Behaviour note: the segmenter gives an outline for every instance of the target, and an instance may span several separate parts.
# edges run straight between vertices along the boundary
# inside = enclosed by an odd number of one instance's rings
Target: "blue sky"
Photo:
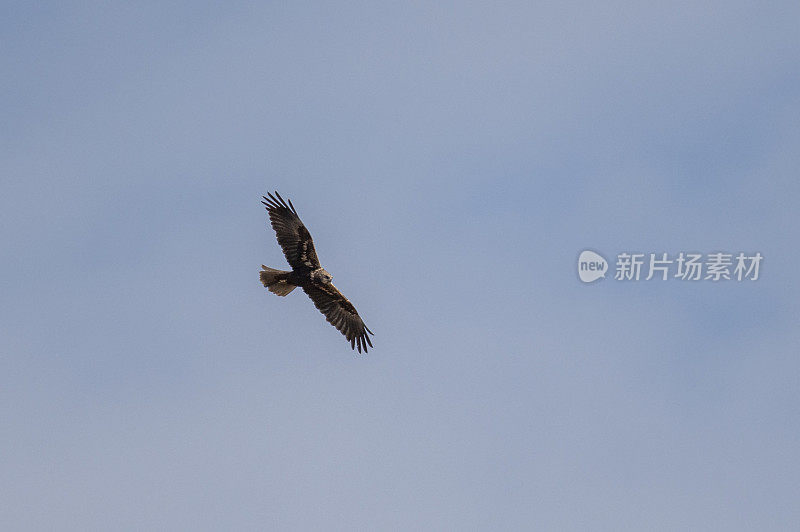
[[[679,2],[659,7],[637,3],[248,3],[231,6],[189,2],[169,4],[10,4],[3,7],[0,91],[0,242],[0,419],[4,435],[0,460],[0,524],[9,529],[557,529],[562,530],[793,529],[800,519],[800,386],[797,263],[800,144],[800,10],[795,3]],[[369,355],[356,356],[301,292],[279,299],[258,284],[258,265],[286,266],[258,197],[275,188],[291,199],[313,235],[323,264],[377,335]],[[613,258],[620,252],[760,252],[765,257],[758,282],[578,282],[575,259],[587,247]]]

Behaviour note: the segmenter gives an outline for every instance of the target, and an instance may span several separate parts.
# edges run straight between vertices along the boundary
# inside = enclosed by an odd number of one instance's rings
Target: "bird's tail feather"
[[[289,284],[286,278],[291,272],[274,269],[262,265],[263,270],[260,273],[260,279],[263,285],[271,292],[279,296],[286,296],[295,289],[297,285]]]

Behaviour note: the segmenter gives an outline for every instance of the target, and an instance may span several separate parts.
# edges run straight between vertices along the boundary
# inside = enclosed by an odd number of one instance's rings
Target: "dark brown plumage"
[[[270,291],[280,296],[286,296],[297,286],[302,288],[330,323],[346,337],[352,348],[367,352],[367,346],[373,347],[368,334],[373,334],[365,324],[352,304],[331,282],[332,276],[320,265],[310,233],[303,224],[290,200],[285,201],[276,191],[274,195],[270,193],[261,202],[266,206],[272,227],[292,271],[285,271],[269,268],[263,265],[260,274],[261,283]]]

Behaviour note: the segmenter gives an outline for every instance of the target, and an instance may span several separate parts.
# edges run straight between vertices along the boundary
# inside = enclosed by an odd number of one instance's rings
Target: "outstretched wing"
[[[367,333],[373,334],[364,323],[353,305],[332,284],[323,284],[315,282],[302,287],[318,309],[324,314],[328,322],[338,329],[350,342],[353,349],[358,348],[359,353],[363,350],[367,353],[367,346],[373,347]]]
[[[268,211],[271,225],[276,233],[278,242],[281,247],[288,262],[293,269],[299,269],[308,268],[315,269],[320,267],[320,263],[316,254],[312,238],[309,232],[303,224],[299,217],[290,200],[286,202],[276,191],[274,197],[270,192],[267,197],[263,196],[263,203]]]

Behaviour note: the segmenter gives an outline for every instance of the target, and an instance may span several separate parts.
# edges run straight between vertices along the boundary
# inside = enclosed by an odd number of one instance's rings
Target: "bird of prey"
[[[352,349],[367,352],[367,346],[373,347],[368,334],[374,334],[364,323],[353,305],[331,282],[332,276],[320,265],[311,235],[300,219],[290,200],[285,201],[276,190],[274,197],[270,192],[267,197],[262,197],[270,218],[271,225],[292,271],[282,271],[262,265],[260,280],[269,291],[280,296],[286,296],[298,286],[302,288],[330,323],[343,334],[350,343]]]

